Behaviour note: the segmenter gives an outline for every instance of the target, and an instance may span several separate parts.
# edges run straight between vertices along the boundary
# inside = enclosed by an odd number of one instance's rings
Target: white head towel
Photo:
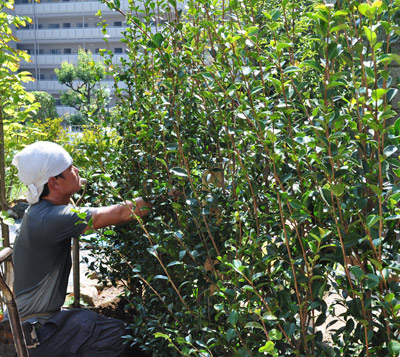
[[[73,160],[67,151],[59,145],[51,142],[41,141],[27,146],[14,157],[12,164],[17,167],[20,180],[28,187],[27,199],[30,204],[38,202],[44,186],[48,181],[50,177],[57,176],[65,170],[71,165]]]

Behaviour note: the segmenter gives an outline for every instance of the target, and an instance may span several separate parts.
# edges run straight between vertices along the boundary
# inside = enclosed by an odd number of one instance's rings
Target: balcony
[[[66,54],[60,55],[46,54],[36,55],[31,55],[31,62],[21,62],[21,68],[27,69],[36,68],[36,66],[43,68],[59,68],[62,62],[66,61],[74,64],[77,62],[78,54]],[[114,64],[120,63],[121,58],[128,59],[128,55],[124,54],[114,54],[113,61]],[[104,59],[99,55],[94,54],[92,59],[96,62]]]
[[[79,28],[57,29],[38,29],[37,31],[31,30],[16,30],[15,33],[16,37],[22,42],[26,41],[31,42],[37,41],[44,42],[62,41],[63,42],[82,42],[86,40],[89,40],[93,42],[99,42],[104,43],[102,29],[97,27],[91,28]],[[123,37],[121,33],[124,29],[122,28],[109,28],[107,31],[109,41],[117,41]]]
[[[56,80],[38,80],[34,82],[29,82],[25,84],[25,89],[28,91],[43,91],[47,92],[51,94],[57,94],[61,91],[67,90],[68,88],[66,86],[62,85]],[[105,85],[109,87],[112,94],[114,91],[114,82],[112,81],[103,81],[101,82],[104,86]],[[125,86],[123,83],[120,87],[120,88],[124,88]]]
[[[49,3],[19,4],[15,4],[15,13],[21,16],[52,17],[62,17],[74,15],[81,16],[86,14],[91,15],[95,15],[100,10],[105,15],[115,13],[105,5],[97,1],[88,1],[86,2],[69,2]],[[128,1],[122,0],[121,3],[121,9],[125,10],[128,9]]]

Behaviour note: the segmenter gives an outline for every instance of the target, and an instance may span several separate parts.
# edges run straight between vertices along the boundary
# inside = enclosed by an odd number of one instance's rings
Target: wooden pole
[[[80,306],[80,258],[79,243],[79,239],[77,238],[73,238],[73,249],[72,247],[73,253],[73,285],[74,301],[73,306],[77,308],[81,307]]]
[[[0,274],[0,288],[3,294],[9,316],[10,324],[16,350],[18,357],[28,357],[28,353],[27,349],[24,335],[21,322],[14,295],[12,291],[9,287],[5,282],[3,278],[2,274]],[[11,259],[12,253],[12,248],[6,247],[0,251],[0,264],[6,260]]]

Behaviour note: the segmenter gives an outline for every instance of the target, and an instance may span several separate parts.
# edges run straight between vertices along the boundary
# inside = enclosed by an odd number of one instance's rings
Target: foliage
[[[29,56],[24,52],[16,49],[9,43],[16,40],[12,33],[12,28],[25,26],[26,22],[31,21],[26,17],[19,17],[13,16],[8,13],[13,7],[13,1],[8,1],[0,0],[0,33],[1,37],[0,46],[0,142],[0,212],[6,210],[7,206],[7,189],[6,184],[7,180],[6,165],[6,160],[8,153],[8,148],[5,142],[7,138],[6,134],[7,126],[14,122],[23,121],[26,119],[30,111],[36,108],[33,104],[34,99],[33,95],[25,92],[22,83],[33,80],[29,72],[18,72],[19,64],[20,60],[28,60]],[[3,244],[8,245],[8,227],[6,227],[3,212],[2,213],[1,222],[2,230]]]
[[[100,81],[104,79],[105,75],[105,69],[101,61],[94,62],[92,53],[88,50],[78,49],[78,59],[76,64],[70,63],[66,61],[61,64],[61,68],[55,70],[59,82],[69,88],[69,90],[62,92],[60,96],[61,102],[65,105],[70,106],[78,110],[86,120],[95,120],[99,112],[106,107],[109,101],[109,91],[105,86],[100,84]]]
[[[399,348],[400,273],[399,258],[399,190],[400,164],[398,152],[400,125],[390,103],[397,91],[392,85],[391,63],[400,59],[391,49],[400,31],[396,20],[400,2],[336,2],[334,7],[311,1],[266,2],[261,0],[189,1],[184,11],[174,0],[152,2],[131,3],[125,34],[129,59],[122,59],[118,66],[112,64],[112,53],[106,64],[117,83],[118,106],[109,123],[117,128],[120,138],[106,150],[103,142],[91,148],[91,164],[101,168],[100,179],[115,183],[111,191],[102,185],[93,190],[108,202],[121,198],[158,195],[151,218],[105,232],[97,242],[100,258],[91,266],[106,279],[121,279],[127,283],[126,295],[136,312],[128,340],[157,356],[186,355],[216,356],[299,355],[357,356],[396,355]],[[171,201],[166,193],[176,186],[184,193],[178,201]],[[110,8],[119,11],[119,1],[105,1]]]
[[[53,96],[46,92],[36,91],[31,92],[34,96],[36,101],[40,103],[40,108],[35,112],[37,113],[32,113],[32,120],[37,121],[43,121],[47,119],[54,119],[58,117],[58,114],[56,108],[56,102]]]
[[[88,180],[82,199],[85,204],[95,206],[107,205],[113,198],[113,194],[109,191],[109,187],[115,187],[116,183],[111,181],[111,177],[107,172],[107,166],[112,164],[113,162],[117,162],[121,148],[122,141],[116,130],[111,130],[103,126],[96,125],[92,126],[83,126],[82,132],[68,134],[68,140],[60,136],[60,140],[64,142],[63,146],[71,155],[74,159],[74,164],[80,171],[80,176]],[[75,197],[77,200],[82,193],[80,191]]]
[[[85,119],[81,113],[79,112],[75,112],[77,113],[70,114],[70,115],[66,117],[66,121],[71,125],[86,125]]]

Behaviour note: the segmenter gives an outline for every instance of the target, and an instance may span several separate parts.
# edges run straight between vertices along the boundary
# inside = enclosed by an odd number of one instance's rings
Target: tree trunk
[[[0,106],[0,211],[7,211],[6,185],[5,172],[5,143],[4,139],[3,116],[3,112]],[[3,247],[10,247],[9,232],[9,227],[3,222],[1,222],[1,229],[3,241]]]

